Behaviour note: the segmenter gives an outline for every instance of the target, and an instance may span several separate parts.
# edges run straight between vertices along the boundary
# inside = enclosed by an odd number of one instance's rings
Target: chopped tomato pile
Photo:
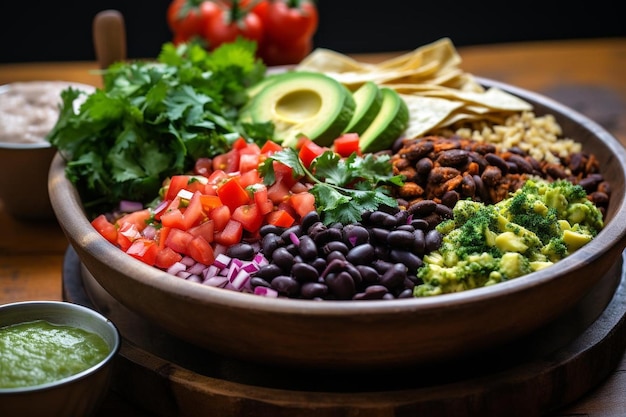
[[[161,190],[162,198],[156,208],[147,208],[124,214],[115,220],[102,213],[92,221],[93,227],[109,241],[130,255],[150,265],[166,270],[187,256],[204,265],[213,265],[217,255],[230,246],[244,241],[255,242],[260,240],[260,227],[269,224],[287,228],[298,223],[303,216],[315,209],[315,197],[309,190],[311,185],[296,176],[290,167],[277,161],[272,161],[275,177],[273,184],[266,185],[257,168],[272,154],[284,149],[275,142],[267,141],[262,147],[239,138],[229,151],[211,158],[197,159],[193,173],[171,176]],[[307,167],[316,157],[328,150],[303,137],[298,146],[299,157]],[[336,152],[342,156],[358,150],[358,137],[350,143],[349,138],[341,137]]]

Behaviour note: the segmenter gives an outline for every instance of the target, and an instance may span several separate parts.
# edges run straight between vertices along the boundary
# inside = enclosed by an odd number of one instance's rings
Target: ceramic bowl
[[[91,415],[101,403],[110,388],[113,366],[121,344],[121,338],[118,330],[114,324],[95,310],[73,303],[57,301],[28,301],[0,305],[0,328],[8,326],[40,320],[44,320],[52,324],[69,326],[82,329],[101,336],[109,347],[109,352],[100,362],[83,371],[56,381],[27,387],[5,388],[0,387],[0,408],[3,416],[57,416],[62,417]]]
[[[553,267],[492,286],[456,293],[423,298],[377,301],[313,301],[289,299],[273,299],[185,282],[131,258],[102,238],[90,225],[75,189],[64,175],[64,161],[58,157],[53,161],[49,182],[52,204],[60,224],[84,265],[102,287],[123,305],[178,338],[229,357],[273,365],[314,369],[370,369],[415,366],[434,363],[496,347],[527,335],[550,322],[578,303],[620,259],[626,243],[626,202],[624,198],[626,179],[626,153],[622,145],[602,127],[575,111],[541,95],[498,82],[480,79],[486,85],[497,86],[533,103],[537,115],[552,113],[563,129],[564,134],[579,141],[599,159],[603,174],[610,183],[612,194],[605,227],[594,240]]]
[[[82,84],[59,81],[28,81],[7,84],[0,86],[0,156],[0,198],[3,208],[14,218],[24,220],[54,220],[55,218],[49,199],[47,185],[49,166],[57,150],[45,140],[45,136],[58,117],[58,106],[61,102],[60,95],[61,91],[70,86],[90,92],[94,87]]]

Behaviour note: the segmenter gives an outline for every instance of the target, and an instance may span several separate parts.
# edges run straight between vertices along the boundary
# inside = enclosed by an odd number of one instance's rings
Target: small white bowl
[[[63,417],[68,416],[86,416],[92,414],[101,403],[110,388],[113,365],[121,345],[120,333],[112,322],[97,312],[81,305],[58,301],[29,301],[0,305],[0,328],[21,323],[43,320],[53,324],[70,326],[82,329],[101,336],[109,347],[109,352],[104,359],[87,369],[71,376],[52,382],[29,387],[7,388],[0,388],[0,413],[3,417],[52,416]]]

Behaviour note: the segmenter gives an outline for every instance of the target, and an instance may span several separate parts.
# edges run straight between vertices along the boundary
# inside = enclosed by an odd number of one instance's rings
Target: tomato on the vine
[[[170,4],[167,10],[167,22],[170,29],[174,35],[174,43],[186,42],[195,37],[201,37],[202,33],[207,21],[211,19],[214,15],[220,12],[219,6],[213,0],[173,0]]]
[[[269,2],[267,6],[266,25],[266,34],[269,40],[280,45],[286,46],[304,42],[308,39],[311,39],[317,28],[319,16],[316,6],[309,0],[274,0]]]
[[[202,33],[209,49],[212,50],[222,44],[235,41],[239,36],[254,41],[258,44],[262,41],[264,34],[263,24],[258,15],[241,7],[238,1],[233,1],[231,7],[219,7],[218,11],[205,21],[202,29]]]

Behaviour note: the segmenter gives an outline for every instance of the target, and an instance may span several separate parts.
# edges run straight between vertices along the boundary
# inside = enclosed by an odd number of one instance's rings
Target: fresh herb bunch
[[[272,133],[272,125],[239,125],[237,121],[238,110],[247,100],[246,88],[263,78],[266,69],[263,63],[255,57],[256,43],[240,39],[209,52],[195,44],[165,44],[156,61],[121,62],[111,65],[103,74],[104,87],[89,95],[77,112],[73,103],[82,94],[70,87],[61,93],[62,105],[59,118],[46,139],[57,148],[66,160],[66,175],[75,185],[87,210],[95,213],[110,210],[122,200],[134,200],[147,203],[157,195],[164,178],[190,170],[197,158],[210,156],[227,151],[233,141],[242,135],[249,137],[269,137]]]
[[[381,206],[397,207],[397,200],[390,196],[388,186],[392,184],[401,186],[403,182],[402,175],[393,175],[389,155],[379,155],[367,154],[360,156],[354,153],[344,159],[331,150],[326,151],[313,160],[308,170],[304,165],[296,150],[291,148],[285,148],[265,160],[258,168],[266,184],[272,184],[275,180],[273,161],[278,161],[290,167],[293,171],[294,177],[305,178],[314,184],[310,191],[315,197],[317,210],[322,216],[323,222],[328,225],[337,222],[344,224],[359,222],[364,212],[376,210]]]

